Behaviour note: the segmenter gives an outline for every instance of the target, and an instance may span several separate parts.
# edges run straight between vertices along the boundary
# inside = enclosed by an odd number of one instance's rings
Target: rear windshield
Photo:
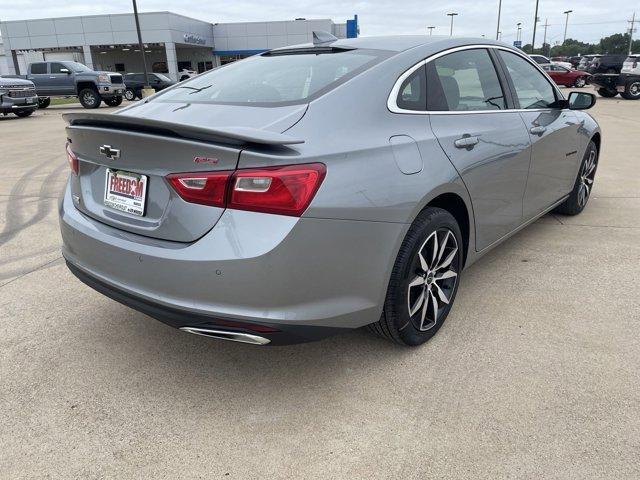
[[[157,101],[176,101],[221,104],[264,106],[281,106],[309,102],[370,67],[390,55],[389,52],[374,50],[359,50],[327,50],[319,51],[299,50],[295,53],[273,52],[255,56],[220,67],[182,83],[158,97]]]

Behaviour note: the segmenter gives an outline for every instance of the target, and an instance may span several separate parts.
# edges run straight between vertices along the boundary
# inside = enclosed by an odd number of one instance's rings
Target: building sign
[[[195,34],[184,34],[183,38],[185,43],[195,44],[200,45],[204,45],[207,43],[206,42],[205,38]]]

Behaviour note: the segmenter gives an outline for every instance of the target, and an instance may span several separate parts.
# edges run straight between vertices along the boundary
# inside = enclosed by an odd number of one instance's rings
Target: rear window
[[[306,49],[290,53],[279,51],[258,55],[217,68],[190,80],[184,81],[177,87],[167,91],[158,98],[159,101],[176,101],[259,106],[279,106],[309,102],[389,56],[389,52],[374,50],[316,50]]]

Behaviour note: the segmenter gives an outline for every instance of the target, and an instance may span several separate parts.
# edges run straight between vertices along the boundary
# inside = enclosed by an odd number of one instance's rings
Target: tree
[[[563,44],[552,47],[550,55],[553,56],[573,56],[589,54],[596,52],[597,46],[593,44],[585,43],[571,38],[567,38]]]
[[[614,34],[607,37],[602,38],[599,43],[599,47],[600,53],[622,54],[627,53],[629,45],[629,33],[623,34]]]

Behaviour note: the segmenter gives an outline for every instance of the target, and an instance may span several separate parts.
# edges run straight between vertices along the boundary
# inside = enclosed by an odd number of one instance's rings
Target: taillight
[[[188,202],[193,203],[224,208],[225,204],[226,190],[227,182],[233,172],[223,171],[221,172],[183,173],[171,174],[166,177],[169,182],[181,198]]]
[[[171,174],[166,177],[168,181],[181,198],[188,202],[218,207],[294,216],[300,216],[307,208],[321,184],[326,174],[326,167],[320,163],[239,170],[233,172],[204,172]]]
[[[232,178],[227,207],[233,209],[245,210],[293,216],[300,216],[307,208],[321,184],[326,173],[326,167],[320,163],[241,170],[236,171]]]
[[[68,159],[69,166],[71,170],[74,175],[78,175],[79,171],[79,163],[78,158],[74,152],[72,151],[69,143],[67,143],[66,146],[67,159]]]

